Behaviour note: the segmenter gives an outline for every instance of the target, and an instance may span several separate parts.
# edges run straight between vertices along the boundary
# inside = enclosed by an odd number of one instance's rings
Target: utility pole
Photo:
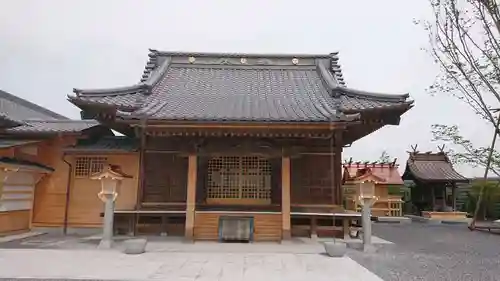
[[[487,181],[487,177],[490,169],[493,151],[494,151],[496,142],[497,136],[499,132],[500,120],[500,109],[493,109],[492,112],[499,112],[499,115],[497,121],[495,125],[494,135],[490,147],[490,151],[489,151],[486,165],[485,170],[483,177],[483,184],[481,187],[476,205],[476,206],[469,228],[471,231],[475,229],[475,225],[477,218],[478,213],[483,199],[484,189]]]

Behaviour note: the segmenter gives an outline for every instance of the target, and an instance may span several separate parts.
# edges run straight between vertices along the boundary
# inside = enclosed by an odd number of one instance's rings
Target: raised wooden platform
[[[466,212],[446,212],[426,211],[422,211],[422,216],[425,218],[443,220],[464,220],[468,217]]]
[[[232,211],[195,211],[194,238],[197,240],[219,240],[219,226],[220,218],[230,216],[252,218],[253,220],[253,241],[280,241],[282,237],[282,217],[280,212],[254,212]]]
[[[18,211],[14,211],[0,212],[0,235],[6,235],[23,231],[29,231],[30,215],[30,210],[20,210]]]

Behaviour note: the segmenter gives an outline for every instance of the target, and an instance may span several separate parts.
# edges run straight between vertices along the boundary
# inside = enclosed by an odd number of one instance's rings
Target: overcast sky
[[[404,115],[400,126],[386,127],[364,138],[345,150],[344,157],[356,160],[376,160],[384,149],[403,166],[411,144],[418,144],[420,151],[437,150],[437,144],[431,142],[430,126],[435,123],[459,125],[464,135],[478,144],[488,145],[492,131],[462,103],[449,96],[432,97],[424,91],[433,81],[438,70],[430,58],[421,48],[427,46],[426,33],[411,20],[429,17],[428,3],[424,0],[360,0],[356,1],[336,0],[283,0],[221,1],[211,0],[156,1],[106,0],[96,1],[17,0],[2,2],[0,6],[0,89],[14,94],[72,118],[79,118],[79,110],[66,100],[66,95],[72,93],[72,88],[88,88],[111,87],[134,84],[140,79],[147,58],[148,48],[176,51],[270,53],[326,53],[340,50],[340,61],[348,87],[370,91],[390,93],[409,93],[415,101],[415,107]],[[468,176],[479,176],[483,171],[466,167],[458,167],[459,171]]]

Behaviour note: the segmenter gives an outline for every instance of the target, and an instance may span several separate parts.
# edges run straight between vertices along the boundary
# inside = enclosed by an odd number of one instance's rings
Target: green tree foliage
[[[497,219],[500,215],[498,211],[500,210],[497,207],[499,203],[500,199],[500,182],[496,182],[490,181],[486,182],[482,181],[479,181],[472,184],[471,190],[467,193],[467,199],[464,206],[464,211],[472,214],[475,210],[479,201],[478,200],[481,189],[483,189],[483,193],[481,202],[479,208],[478,215],[478,219]]]
[[[469,140],[461,136],[458,126],[434,125],[432,127],[433,140],[446,143],[450,148],[447,152],[453,162],[453,163],[470,165],[474,167],[479,167],[486,168],[490,147],[477,147]],[[500,177],[500,152],[494,149],[492,156],[490,167],[490,171]]]
[[[391,157],[386,150],[383,150],[378,160],[379,162],[386,163],[392,161]]]
[[[381,154],[378,159],[374,161],[375,160],[367,161],[359,161],[361,163],[374,163],[372,162],[385,163],[391,162],[395,159],[394,158],[390,156],[386,150],[383,150]],[[347,163],[351,160],[344,160],[345,163]],[[357,162],[359,162],[358,161],[354,161],[354,163]]]

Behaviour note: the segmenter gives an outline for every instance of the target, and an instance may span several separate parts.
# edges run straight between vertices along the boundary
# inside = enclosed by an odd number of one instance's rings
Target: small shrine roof
[[[404,179],[413,180],[413,179],[424,182],[469,182],[469,179],[458,173],[454,168],[450,160],[443,151],[435,153],[430,152],[422,153],[417,151],[409,152],[409,157],[403,177]]]
[[[392,185],[402,185],[404,184],[400,174],[398,170],[399,165],[395,164],[395,160],[394,162],[389,162],[379,163],[375,162],[371,163],[365,162],[366,163],[357,162],[345,163],[343,164],[344,170],[344,181],[355,181],[363,178],[372,177],[381,184]]]

